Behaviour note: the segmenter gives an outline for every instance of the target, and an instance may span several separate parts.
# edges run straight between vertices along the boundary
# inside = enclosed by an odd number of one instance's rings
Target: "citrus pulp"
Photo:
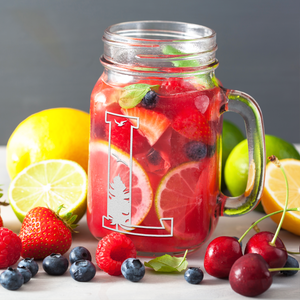
[[[267,214],[284,209],[286,198],[286,185],[284,177],[279,167],[272,163],[267,164],[266,172],[265,185],[261,199],[262,206]],[[284,159],[279,161],[286,172],[289,188],[288,208],[300,207],[300,161],[293,159]],[[300,235],[300,213],[291,211],[286,213],[282,226],[285,229],[297,235]],[[271,217],[273,221],[279,224],[280,220],[282,214],[277,214]]]
[[[226,184],[232,196],[238,196],[244,193],[246,189],[248,177],[249,160],[248,155],[248,145],[247,140],[243,140],[231,151],[225,165],[224,175]],[[274,155],[280,160],[286,158],[292,158],[300,160],[300,155],[294,146],[286,141],[278,137],[269,135],[265,135],[266,157]]]
[[[87,175],[85,171],[80,165],[75,162],[67,160],[61,160],[56,159],[52,160],[47,160],[32,164],[24,169],[11,181],[8,192],[9,201],[13,210],[21,223],[29,210],[37,206],[48,207],[55,211],[63,203],[64,207],[61,211],[61,215],[64,216],[70,212],[77,215],[76,224],[86,212],[87,180]]]

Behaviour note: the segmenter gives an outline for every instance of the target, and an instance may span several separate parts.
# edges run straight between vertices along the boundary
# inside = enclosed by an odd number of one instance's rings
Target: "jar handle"
[[[225,90],[228,101],[226,105],[225,111],[235,112],[239,114],[243,117],[245,124],[248,143],[249,162],[249,166],[247,187],[244,193],[237,197],[228,197],[221,193],[220,192],[221,210],[221,215],[228,216],[238,216],[246,213],[255,208],[262,193],[264,185],[265,169],[266,163],[265,144],[264,129],[262,113],[259,106],[253,98],[245,93],[235,90]]]

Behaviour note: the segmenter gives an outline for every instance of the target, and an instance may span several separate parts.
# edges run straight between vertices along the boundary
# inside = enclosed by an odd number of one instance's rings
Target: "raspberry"
[[[0,227],[3,227],[3,221],[0,215]]]
[[[136,250],[134,245],[132,241],[126,236],[117,232],[114,232],[104,237],[101,241],[99,241],[96,252],[96,260],[97,264],[102,270],[110,275],[115,276],[121,275],[121,266],[123,262],[128,258],[136,258]]]
[[[159,92],[164,95],[174,94],[187,92],[190,91],[194,91],[197,89],[190,83],[180,78],[169,78],[168,80],[164,81],[161,85]]]
[[[21,240],[15,233],[10,230],[6,228],[2,227],[1,229],[0,227],[0,269],[6,268],[13,265],[17,262],[20,257],[21,252],[22,248],[22,244]]]

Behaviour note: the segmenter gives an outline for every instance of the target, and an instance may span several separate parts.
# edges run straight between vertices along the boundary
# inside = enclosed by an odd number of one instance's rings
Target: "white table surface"
[[[211,238],[201,249],[187,256],[189,266],[199,266],[204,272],[204,278],[201,284],[197,285],[188,284],[184,279],[183,274],[158,274],[148,268],[142,281],[135,283],[130,282],[121,276],[116,277],[106,274],[97,267],[97,273],[91,282],[81,283],[73,280],[68,271],[63,275],[56,277],[47,275],[43,270],[41,260],[39,264],[40,269],[37,275],[17,291],[9,291],[0,286],[0,299],[20,299],[25,300],[40,299],[44,300],[51,299],[83,299],[87,297],[91,299],[145,300],[150,299],[174,300],[181,299],[187,300],[198,299],[244,299],[246,298],[234,292],[231,288],[228,281],[214,278],[207,274],[203,267],[203,258],[207,244],[214,238],[221,235],[227,235],[240,237],[251,224],[263,215],[257,212],[252,212],[240,217],[233,218],[221,217],[217,227]],[[271,288],[256,298],[263,299],[300,299],[300,272],[291,277],[275,276]],[[89,249],[92,255],[92,259],[95,264],[95,253],[98,242],[91,234],[88,229],[85,216],[84,216],[77,229],[79,233],[73,235],[73,243],[71,248],[81,245]],[[9,205],[8,207],[1,207],[1,214],[5,226],[18,234],[21,226]],[[3,199],[7,199],[7,189],[10,181],[5,164],[5,148],[3,145],[0,149],[0,182],[5,191]],[[289,251],[299,251],[300,237],[282,230],[279,235]],[[269,218],[259,224],[262,230],[276,231],[276,225]],[[243,241],[243,248],[249,238],[255,232],[251,232]],[[143,261],[147,261],[151,258],[139,258]],[[300,262],[300,255],[295,256]],[[300,144],[296,147],[300,152]],[[69,251],[64,255],[68,257]]]

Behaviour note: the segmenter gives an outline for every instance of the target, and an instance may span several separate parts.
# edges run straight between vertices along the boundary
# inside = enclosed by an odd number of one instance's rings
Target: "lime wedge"
[[[76,224],[82,217],[86,210],[87,184],[87,175],[84,169],[77,163],[69,160],[57,159],[51,159],[32,164],[23,170],[11,181],[8,192],[9,201],[13,210],[20,221],[23,222],[24,217],[30,209],[39,206],[48,207],[55,211],[61,204],[65,205],[60,214],[62,217],[71,212],[77,215]]]

